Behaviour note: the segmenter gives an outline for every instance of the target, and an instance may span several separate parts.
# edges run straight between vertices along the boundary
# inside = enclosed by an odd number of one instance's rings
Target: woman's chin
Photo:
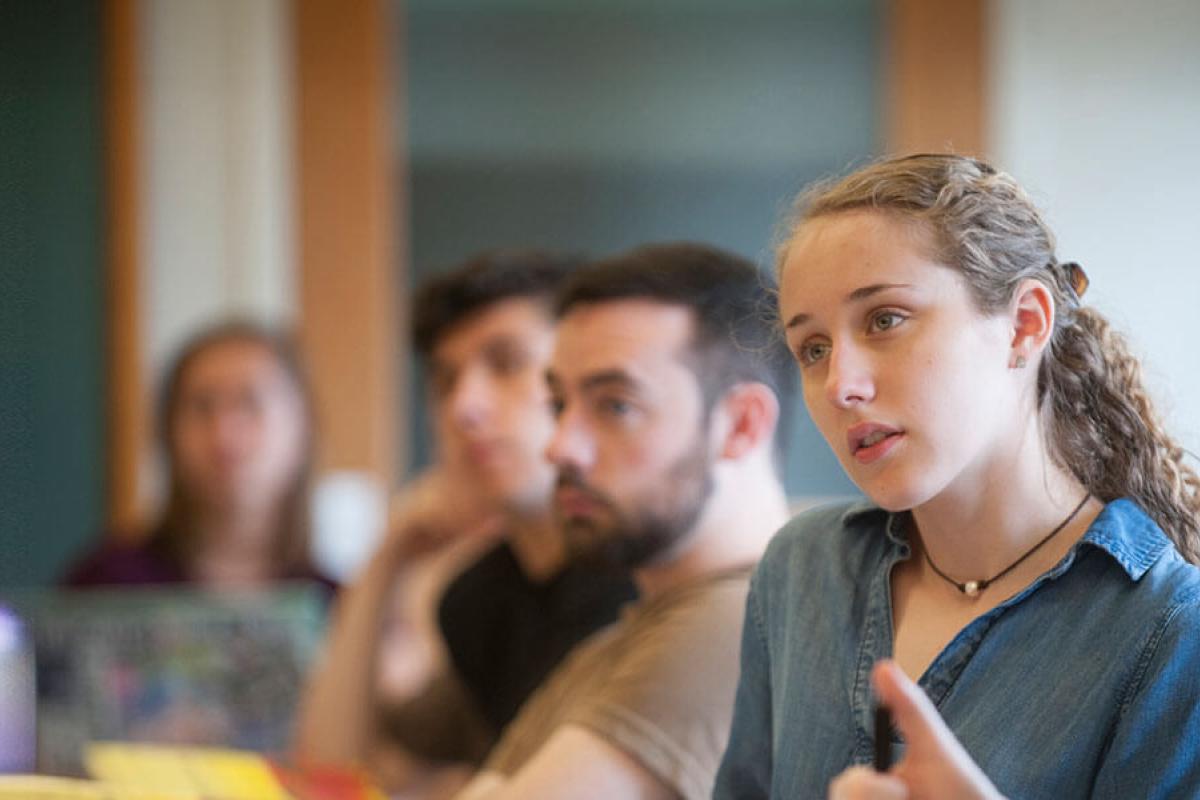
[[[920,505],[928,499],[927,492],[922,491],[921,487],[891,483],[875,482],[863,482],[867,485],[858,484],[861,491],[874,503],[888,512],[895,513],[909,510]]]

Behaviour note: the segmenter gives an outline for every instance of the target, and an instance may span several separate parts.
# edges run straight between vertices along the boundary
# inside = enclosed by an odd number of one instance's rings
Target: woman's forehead
[[[253,364],[276,361],[268,345],[256,340],[243,338],[230,338],[211,343],[193,356],[189,365],[193,368],[201,366],[211,368],[220,364]]]
[[[819,217],[801,225],[788,247],[781,268],[781,290],[786,293],[788,286],[833,283],[837,285],[912,278],[930,267],[937,266],[931,254],[934,250],[931,234],[922,227],[909,224],[890,215],[872,211],[852,211]]]
[[[238,384],[294,383],[288,370],[275,352],[265,343],[251,339],[229,339],[214,343],[196,354],[186,365],[180,377],[180,387],[184,392],[203,386]]]

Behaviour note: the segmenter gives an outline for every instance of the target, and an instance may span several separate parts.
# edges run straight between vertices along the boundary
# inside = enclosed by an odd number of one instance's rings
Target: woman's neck
[[[192,531],[194,544],[189,555],[189,572],[200,582],[215,586],[240,586],[259,585],[278,576],[278,565],[276,561],[276,535],[278,527],[278,513],[264,511],[256,513],[222,514],[203,515],[195,521]]]
[[[912,511],[920,546],[941,571],[960,581],[991,579],[1027,553],[1066,520],[1084,497],[1087,491],[1070,473],[1055,464],[1045,446],[1036,422],[990,464]],[[1064,553],[1083,533],[1099,511],[1100,504],[1093,500],[1083,507],[1037,554],[1041,556]],[[931,580],[943,580],[929,569]]]

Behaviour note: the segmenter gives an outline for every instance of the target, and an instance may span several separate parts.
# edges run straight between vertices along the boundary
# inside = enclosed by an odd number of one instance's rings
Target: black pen
[[[891,744],[891,731],[892,725],[891,714],[888,708],[881,704],[875,706],[874,717],[874,767],[876,771],[885,772],[890,768],[892,759]]]

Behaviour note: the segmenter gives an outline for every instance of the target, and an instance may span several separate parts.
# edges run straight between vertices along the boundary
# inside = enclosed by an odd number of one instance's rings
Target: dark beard
[[[610,498],[587,485],[575,469],[568,467],[560,471],[558,485],[567,486],[588,494],[607,509],[608,514],[602,517],[564,520],[563,525],[568,551],[572,562],[595,568],[622,570],[637,569],[663,561],[676,552],[696,525],[712,491],[713,482],[706,456],[705,438],[701,435],[683,456],[671,466],[653,498],[628,512],[622,512]]]

